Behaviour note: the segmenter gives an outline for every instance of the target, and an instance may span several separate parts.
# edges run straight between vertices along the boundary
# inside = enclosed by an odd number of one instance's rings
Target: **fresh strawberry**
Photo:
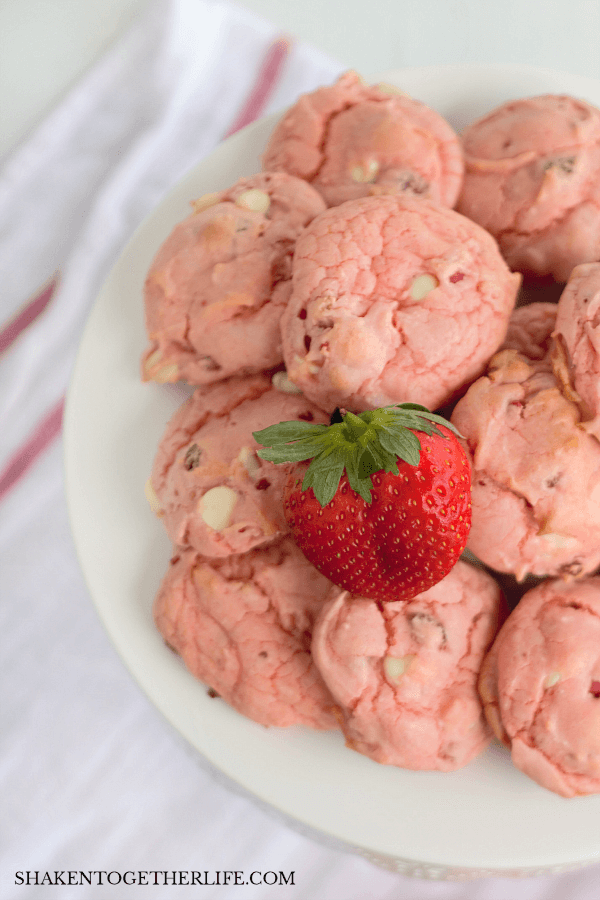
[[[284,422],[253,434],[257,442],[270,449],[260,450],[257,455],[274,463],[295,462],[284,491],[285,516],[295,538],[307,558],[335,584],[360,595],[382,601],[408,600],[441,580],[453,568],[465,546],[471,523],[470,464],[451,424],[417,404],[401,404],[355,415],[345,411],[333,417],[331,426],[301,422]]]

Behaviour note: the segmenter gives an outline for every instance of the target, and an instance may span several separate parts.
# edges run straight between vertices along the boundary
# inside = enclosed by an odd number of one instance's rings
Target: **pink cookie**
[[[260,724],[284,726],[299,724],[319,729],[333,729],[338,726],[332,711],[334,704],[312,660],[310,649],[311,633],[315,617],[330,587],[330,583],[310,565],[290,538],[268,548],[221,560],[206,560],[190,551],[174,557],[157,595],[154,608],[156,625],[166,641],[183,659],[188,670],[237,710]]]
[[[552,343],[551,337],[555,328],[557,312],[557,304],[549,302],[536,302],[520,307],[514,310],[509,321],[507,333],[501,349],[513,349],[529,359],[541,361],[549,358]]]
[[[565,797],[600,792],[600,577],[569,584],[559,581],[547,581],[526,593],[505,622],[482,668],[479,687],[487,717],[497,736],[510,747],[514,764],[541,785]]]
[[[482,372],[487,362],[503,341],[521,278],[509,272],[492,237],[474,223],[455,212],[426,201],[382,195],[351,201],[317,216],[298,241],[293,266],[293,294],[281,321],[284,356],[289,376],[316,404],[329,411],[340,405],[356,412],[408,400],[433,408],[444,405]]]
[[[323,607],[314,629],[312,649],[315,662],[341,711],[341,722],[348,746],[378,762],[407,768],[451,771],[466,764],[485,747],[492,735],[484,720],[476,685],[482,660],[497,631],[501,605],[501,592],[495,581],[485,572],[460,561],[441,582],[408,602],[381,603],[340,592]]]
[[[558,303],[554,336],[555,344],[553,356],[554,371],[568,397],[577,403],[581,413],[584,429],[600,439],[600,262],[579,265],[574,269]]]
[[[514,350],[505,350],[493,357],[487,374],[474,383],[453,410],[452,421],[465,438],[472,462],[472,524],[467,546],[479,559],[496,570],[513,574],[521,581],[526,575],[576,577],[593,572],[600,563],[600,442],[580,428],[578,407],[566,398],[546,361],[532,362]]]
[[[273,132],[263,158],[263,168],[274,171],[284,171],[307,180],[321,193],[330,207],[348,200],[379,193],[399,193],[427,197],[436,202],[452,207],[456,202],[463,178],[463,157],[460,141],[451,127],[438,113],[391,86],[366,86],[355,72],[347,72],[334,84],[305,95],[286,113]]]
[[[292,394],[272,387],[271,379],[263,374],[243,379],[235,379],[196,391],[171,419],[156,454],[151,479],[147,492],[172,541],[180,547],[190,547],[209,558],[244,552],[275,539],[288,531],[283,512],[282,491],[289,467],[278,465],[259,459],[252,433],[278,422],[297,419],[327,423],[327,416],[300,394]],[[274,375],[274,383],[288,387],[284,374]]]
[[[288,175],[267,173],[240,180],[229,190],[206,196],[195,202],[195,212],[176,227],[156,255],[147,276],[145,288],[146,325],[150,343],[142,362],[143,379],[161,382],[174,382],[181,379],[196,385],[209,384],[236,374],[254,373],[279,365],[282,359],[279,320],[290,294],[291,260],[296,239],[306,224],[326,207],[318,193],[303,181]]]
[[[565,282],[576,264],[597,260],[600,256],[600,111],[584,101],[565,96],[546,95],[507,103],[475,122],[463,132],[462,137],[466,160],[466,172],[458,209],[491,232],[498,240],[502,253],[512,269],[541,276],[550,275],[560,282]]]

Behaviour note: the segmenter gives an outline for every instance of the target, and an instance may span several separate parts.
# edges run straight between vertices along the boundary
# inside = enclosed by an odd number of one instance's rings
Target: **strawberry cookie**
[[[479,226],[455,212],[427,201],[382,195],[351,201],[318,216],[299,238],[294,256],[292,297],[281,319],[284,356],[289,377],[318,405],[330,411],[338,406],[360,411],[405,401],[417,402],[433,409],[443,405],[479,376],[504,339],[521,278],[508,270],[492,237]]]
[[[188,550],[174,557],[159,590],[154,607],[155,622],[166,643],[180,655],[189,671],[239,712],[263,725],[286,726],[300,724],[319,729],[337,728],[333,712],[333,701],[312,660],[310,649],[311,633],[315,617],[330,588],[330,583],[308,563],[290,538],[286,538],[273,546],[222,560],[207,560]]]
[[[495,581],[486,572],[459,561],[443,581],[406,603],[381,603],[342,591],[327,602],[320,613],[315,626],[312,645],[313,658],[340,710],[340,721],[349,747],[381,763],[412,769],[450,771],[464,766],[486,746],[492,734],[484,718],[477,688],[480,665],[497,632],[501,605],[501,592]]]
[[[389,85],[367,86],[355,72],[347,72],[334,84],[305,95],[286,113],[273,132],[263,157],[263,168],[272,171],[284,171],[309,181],[322,195],[330,207],[348,200],[379,193],[398,193],[421,197],[452,207],[457,199],[463,179],[463,156],[460,141],[450,125],[435,111]]]
[[[579,265],[574,269],[558,303],[554,336],[555,344],[553,356],[554,370],[562,385],[565,394],[577,404],[582,416],[582,426],[600,440],[600,262]]]
[[[325,206],[319,194],[304,181],[282,173],[266,173],[239,180],[231,189],[202,197],[194,203],[194,213],[177,225],[154,258],[145,282],[146,325],[150,343],[142,362],[143,379],[161,382],[184,380],[193,385],[204,385],[238,374],[254,373],[280,365],[282,358],[278,321],[290,295],[291,261],[296,239],[302,230]]]
[[[528,573],[538,576],[578,577],[593,572],[600,563],[600,442],[580,428],[579,408],[565,396],[547,361],[531,361],[514,350],[503,350],[492,359],[487,374],[472,385],[453,411],[452,422],[464,437],[472,462],[472,526],[466,547],[486,564],[499,571],[513,574],[521,581]]]
[[[479,685],[486,715],[497,737],[510,747],[514,764],[543,787],[566,797],[600,792],[600,578],[595,577],[572,583],[555,580],[547,581],[526,593],[505,622],[483,664]]]
[[[292,416],[307,424],[327,421],[325,414],[299,394],[287,392],[291,387],[282,372],[273,376],[275,388],[267,375],[257,375],[244,379],[236,378],[196,391],[179,409],[171,419],[157,451],[147,494],[174,544],[192,548],[208,558],[246,552],[287,532],[281,497],[286,471],[257,456],[258,447],[252,435],[253,429],[268,426]]]
[[[574,266],[600,258],[600,110],[581,100],[562,95],[545,95],[506,103],[471,125],[462,134],[466,166],[463,188],[457,207],[461,212],[480,224],[497,238],[503,255],[512,269],[540,276],[551,275],[557,282],[566,282]]]

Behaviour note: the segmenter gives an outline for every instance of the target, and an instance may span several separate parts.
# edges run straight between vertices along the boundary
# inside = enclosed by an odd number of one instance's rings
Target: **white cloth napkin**
[[[239,125],[291,103],[300,93],[332,80],[345,67],[279,33],[276,27],[229,3],[206,0],[157,1],[79,84],[0,171],[0,577],[2,654],[2,825],[0,877],[2,898],[92,898],[96,900],[137,896],[228,898],[302,898],[308,900],[507,898],[598,899],[600,868],[520,880],[485,879],[469,884],[424,882],[381,869],[357,855],[307,835],[239,791],[194,755],[142,694],[115,653],[94,612],[73,550],[63,493],[61,426],[63,400],[83,324],[105,276],[135,227],[179,177]],[[294,871],[294,885],[202,886],[23,885],[16,874],[72,871]]]

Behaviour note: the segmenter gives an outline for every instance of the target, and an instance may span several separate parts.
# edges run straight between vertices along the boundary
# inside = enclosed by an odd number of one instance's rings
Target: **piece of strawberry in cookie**
[[[440,114],[391,85],[368,85],[352,70],[341,76],[336,83],[302,96],[275,127],[263,157],[263,168],[272,171],[284,171],[307,180],[321,193],[330,207],[349,200],[380,193],[393,193],[426,198],[450,207],[455,205],[462,183],[464,165],[461,143],[451,126]]]
[[[509,271],[493,238],[479,226],[455,212],[426,201],[382,195],[351,201],[317,216],[298,239],[293,261],[293,293],[281,320],[284,359],[289,376],[313,402],[330,412],[337,406],[359,411],[407,401],[420,403],[432,409],[446,405],[479,376],[504,339],[521,278]]]

